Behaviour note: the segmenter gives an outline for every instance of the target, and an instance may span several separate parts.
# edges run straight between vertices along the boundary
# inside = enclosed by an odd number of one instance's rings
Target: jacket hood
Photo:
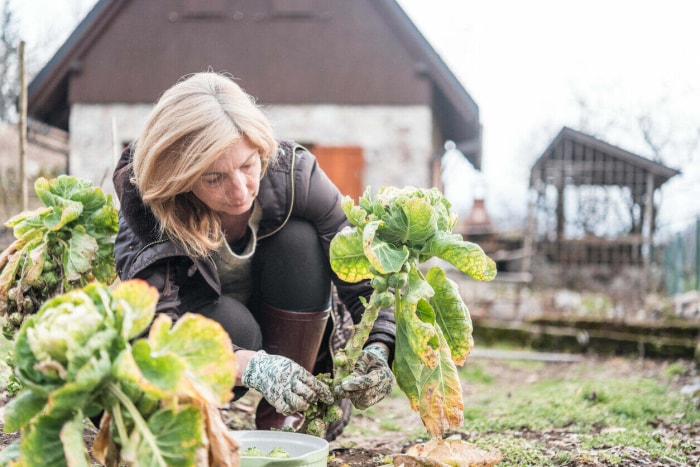
[[[116,194],[120,202],[120,210],[119,215],[123,217],[130,229],[143,241],[147,243],[153,242],[161,239],[158,222],[149,207],[145,205],[140,196],[139,190],[132,182],[133,175],[132,162],[134,145],[130,144],[123,151],[113,175],[113,182]]]

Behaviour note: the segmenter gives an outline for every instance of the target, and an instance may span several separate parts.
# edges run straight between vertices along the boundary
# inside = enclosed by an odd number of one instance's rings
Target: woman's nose
[[[244,174],[241,172],[236,170],[231,173],[230,178],[230,184],[229,191],[232,193],[242,193],[246,191],[246,182]]]

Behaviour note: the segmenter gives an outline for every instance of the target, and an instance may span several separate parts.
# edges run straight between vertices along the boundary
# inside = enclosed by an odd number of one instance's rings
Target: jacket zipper
[[[287,214],[283,222],[274,230],[262,236],[258,237],[258,241],[273,235],[281,230],[286,224],[291,216],[293,209],[295,201],[295,179],[294,174],[296,159],[296,150],[302,146],[295,145],[292,151],[292,160],[291,160],[289,176],[290,176],[291,196],[290,206],[288,210]]]

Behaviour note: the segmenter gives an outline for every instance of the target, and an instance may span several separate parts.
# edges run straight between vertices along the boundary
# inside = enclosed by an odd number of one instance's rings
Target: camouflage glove
[[[334,399],[330,389],[300,365],[288,358],[282,356],[270,355],[261,350],[251,357],[242,375],[242,383],[246,386],[260,392],[267,401],[280,413],[287,414],[306,410],[311,404],[320,400],[328,404],[332,404]]]
[[[342,398],[349,398],[357,409],[363,410],[377,403],[392,391],[394,376],[388,364],[388,353],[383,347],[376,345],[368,345],[362,352],[356,363],[351,377],[335,388],[336,394]]]

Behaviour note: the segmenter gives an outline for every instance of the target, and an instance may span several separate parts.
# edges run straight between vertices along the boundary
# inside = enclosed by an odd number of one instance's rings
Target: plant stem
[[[110,392],[118,399],[121,404],[125,407],[132,417],[136,428],[140,431],[142,439],[150,446],[155,460],[159,466],[167,467],[167,464],[160,454],[160,451],[157,445],[157,442],[150,429],[138,410],[129,397],[114,383],[110,383],[107,387]],[[119,430],[123,440],[130,439],[124,437]]]
[[[351,374],[354,369],[354,365],[358,358],[373,326],[377,318],[380,308],[374,301],[375,293],[373,293],[362,317],[360,322],[354,326],[354,332],[351,338],[346,344],[344,348],[338,351],[338,354],[344,354],[347,358],[347,363],[343,365],[338,366],[334,375],[334,385],[340,384],[344,378]]]

